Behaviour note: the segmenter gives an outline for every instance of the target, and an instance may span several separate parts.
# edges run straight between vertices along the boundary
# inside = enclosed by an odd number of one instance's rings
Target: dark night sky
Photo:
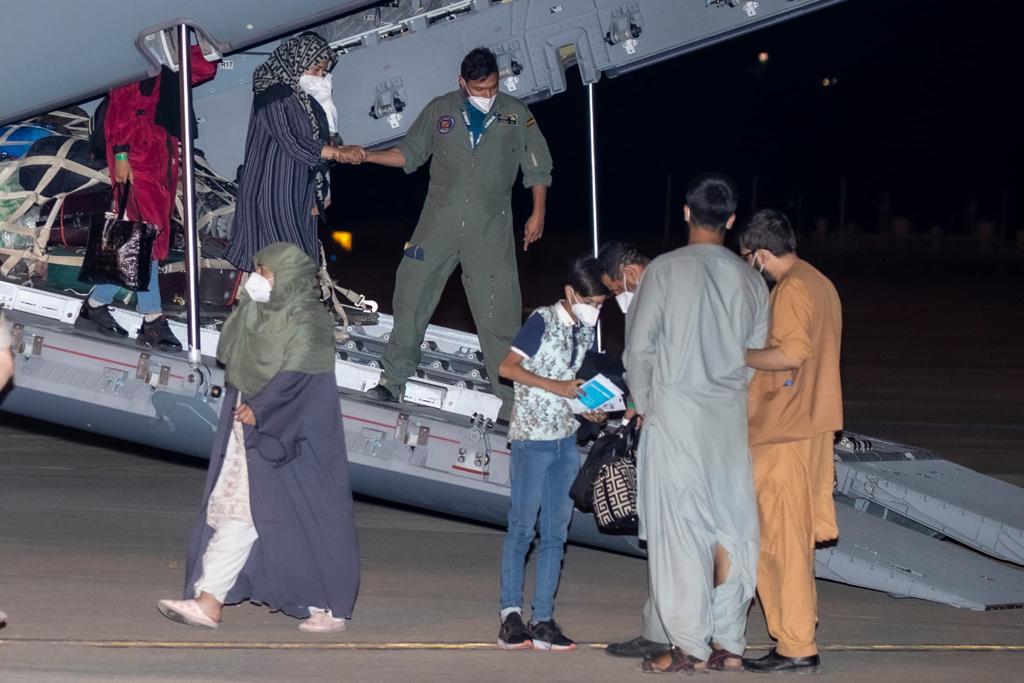
[[[913,231],[926,232],[935,224],[952,233],[965,231],[965,209],[973,201],[976,217],[1000,222],[1005,197],[1010,236],[1024,225],[1024,201],[1020,200],[1022,136],[1020,107],[1012,102],[1021,83],[1017,29],[1011,1],[852,0],[805,17],[597,84],[600,214],[605,237],[627,237],[660,250],[665,222],[667,177],[672,175],[673,191],[669,202],[672,240],[679,241],[685,182],[700,170],[717,169],[735,176],[742,193],[741,213],[750,210],[755,175],[758,205],[782,208],[806,230],[821,216],[837,224],[840,177],[847,180],[847,220],[858,223],[864,232],[877,231],[885,196],[893,216],[909,216]],[[556,165],[544,248],[551,250],[553,238],[586,248],[577,237],[590,232],[585,89],[573,71],[569,91],[532,107],[551,146]],[[426,191],[426,170],[409,179],[391,169],[340,169],[335,182],[359,202],[344,202],[332,216],[332,223],[355,230],[358,244],[389,233],[389,225],[401,236],[410,233]],[[516,191],[517,231],[521,231],[529,206],[527,192]],[[839,79],[836,87],[822,87],[823,78]],[[756,57],[767,50],[770,60],[762,67]]]

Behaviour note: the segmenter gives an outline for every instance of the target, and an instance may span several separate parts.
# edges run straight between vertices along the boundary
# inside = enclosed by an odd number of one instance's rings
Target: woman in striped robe
[[[336,145],[331,142],[337,128],[337,114],[330,96],[330,71],[336,63],[337,56],[324,39],[315,33],[305,32],[282,43],[255,72],[253,80],[254,98],[241,173],[233,231],[224,257],[241,271],[252,271],[254,254],[268,245],[279,242],[295,243],[318,264],[320,257],[316,223],[329,203],[328,164],[332,161],[358,163],[365,157],[361,148]]]

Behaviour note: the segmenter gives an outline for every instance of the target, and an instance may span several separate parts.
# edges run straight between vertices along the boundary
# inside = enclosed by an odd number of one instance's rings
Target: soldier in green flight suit
[[[393,303],[394,327],[384,354],[382,383],[371,391],[379,398],[393,400],[400,396],[408,377],[415,372],[425,331],[447,281],[457,264],[461,264],[463,285],[468,298],[492,388],[503,401],[506,413],[512,402],[512,388],[499,384],[498,368],[523,320],[511,212],[511,191],[520,168],[524,186],[532,189],[533,211],[525,227],[524,251],[543,234],[547,187],[551,184],[552,161],[546,142],[528,108],[516,98],[498,91],[498,65],[492,51],[477,47],[461,63],[460,89],[435,98],[423,109],[398,147],[366,153],[366,162],[401,168],[410,174],[431,158],[429,190],[417,227],[404,248],[405,255],[397,271]]]

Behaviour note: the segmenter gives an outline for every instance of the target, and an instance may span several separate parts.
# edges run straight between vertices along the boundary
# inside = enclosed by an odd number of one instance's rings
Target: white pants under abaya
[[[225,520],[216,529],[203,556],[203,573],[195,585],[196,598],[204,591],[223,604],[228,593],[235,583],[249,555],[251,549],[258,537],[255,527],[251,521]]]

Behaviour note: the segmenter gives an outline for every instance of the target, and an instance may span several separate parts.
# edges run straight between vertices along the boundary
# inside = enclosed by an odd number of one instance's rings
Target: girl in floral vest
[[[564,298],[552,305],[538,308],[523,325],[499,369],[501,376],[513,381],[515,394],[509,433],[511,448],[511,503],[501,565],[501,623],[498,646],[503,649],[573,650],[576,646],[553,619],[554,603],[573,505],[568,493],[580,467],[580,455],[574,440],[578,424],[566,399],[577,397],[582,380],[575,379],[586,353],[596,342],[595,328],[603,302],[610,293],[601,282],[601,269],[596,259],[585,257],[572,264],[564,290]],[[527,554],[534,538],[539,516],[540,535],[531,622],[525,624],[522,617],[524,571]],[[584,416],[594,422],[605,420],[603,413],[591,413]]]

